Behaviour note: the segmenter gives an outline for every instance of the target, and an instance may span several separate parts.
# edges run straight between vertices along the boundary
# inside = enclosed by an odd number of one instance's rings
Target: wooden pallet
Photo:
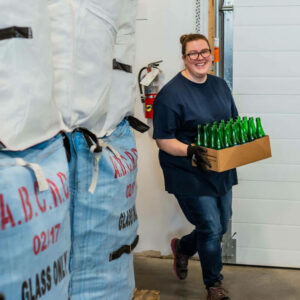
[[[160,292],[156,290],[139,290],[135,289],[134,294],[133,300],[160,300]]]

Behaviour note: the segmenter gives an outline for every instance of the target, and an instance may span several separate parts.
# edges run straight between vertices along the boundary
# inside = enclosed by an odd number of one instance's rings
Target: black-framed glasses
[[[204,58],[208,58],[209,57],[211,53],[211,49],[204,49],[199,52],[195,51],[185,54],[185,57],[189,57],[190,60],[198,60],[200,55]]]

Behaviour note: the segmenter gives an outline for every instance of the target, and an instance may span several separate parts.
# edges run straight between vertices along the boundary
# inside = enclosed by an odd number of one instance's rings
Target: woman
[[[221,243],[222,235],[227,231],[228,223],[232,213],[232,186],[237,184],[237,175],[235,169],[219,173],[207,170],[209,163],[205,158],[201,147],[191,145],[195,138],[198,124],[203,124],[237,117],[238,113],[229,88],[223,79],[208,74],[212,64],[211,51],[207,38],[200,34],[189,34],[181,36],[180,40],[182,47],[182,58],[185,66],[184,70],[180,72],[162,88],[155,101],[154,108],[154,137],[160,150],[159,155],[160,162],[164,175],[166,191],[175,195],[182,210],[187,219],[195,226],[194,230],[180,239],[174,238],[171,242],[171,246],[174,257],[174,270],[178,278],[182,280],[186,278],[187,272],[188,258],[198,252],[201,264],[204,283],[208,293],[207,299],[230,299],[222,285],[222,274]],[[197,168],[191,165],[192,158],[196,162]]]

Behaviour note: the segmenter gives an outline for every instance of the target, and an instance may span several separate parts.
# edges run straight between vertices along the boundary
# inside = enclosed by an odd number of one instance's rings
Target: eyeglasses
[[[200,55],[204,58],[208,58],[210,56],[211,52],[211,50],[209,49],[204,49],[199,52],[191,52],[187,54],[185,54],[185,58],[187,56],[191,60],[198,60]]]

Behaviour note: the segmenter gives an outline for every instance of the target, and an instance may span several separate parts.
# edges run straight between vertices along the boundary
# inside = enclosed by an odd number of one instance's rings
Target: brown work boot
[[[179,240],[178,238],[174,238],[171,242],[171,247],[174,257],[173,264],[173,268],[176,275],[180,280],[182,280],[186,279],[188,271],[188,268],[187,270],[189,256],[182,254],[181,255],[178,251],[179,244]]]
[[[228,295],[228,291],[222,287],[222,283],[220,282],[216,282],[213,287],[208,288],[207,293],[208,291],[207,300],[230,300],[230,298]]]

